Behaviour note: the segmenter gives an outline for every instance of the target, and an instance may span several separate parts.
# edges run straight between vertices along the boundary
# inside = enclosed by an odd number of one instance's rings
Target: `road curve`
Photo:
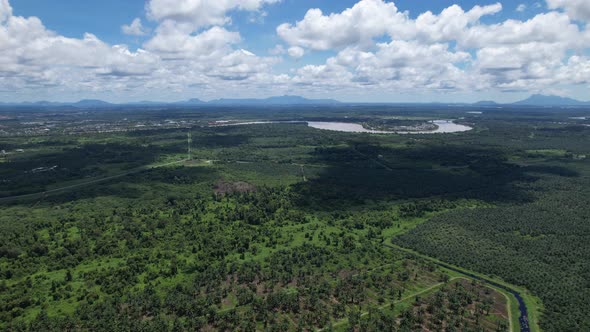
[[[526,304],[523,299],[520,293],[514,289],[481,276],[476,275],[468,272],[463,271],[447,264],[440,262],[436,260],[430,260],[435,264],[444,268],[464,275],[468,277],[488,284],[506,291],[513,295],[517,299],[519,307],[519,311],[520,315],[519,318],[520,332],[531,332],[528,318],[528,310]],[[401,251],[405,253],[414,254],[414,253],[410,251],[403,248],[383,243],[383,246],[392,249]]]

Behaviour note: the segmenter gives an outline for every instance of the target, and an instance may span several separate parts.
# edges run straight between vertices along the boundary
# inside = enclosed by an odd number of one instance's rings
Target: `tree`
[[[68,269],[66,272],[65,278],[65,282],[70,282],[74,279],[73,278],[71,270]]]

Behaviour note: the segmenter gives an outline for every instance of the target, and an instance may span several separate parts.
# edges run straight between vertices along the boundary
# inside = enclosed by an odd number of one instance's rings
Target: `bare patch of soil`
[[[219,181],[214,187],[214,191],[216,195],[224,195],[234,193],[245,193],[254,192],[257,188],[255,186],[249,183],[240,181],[235,182]]]

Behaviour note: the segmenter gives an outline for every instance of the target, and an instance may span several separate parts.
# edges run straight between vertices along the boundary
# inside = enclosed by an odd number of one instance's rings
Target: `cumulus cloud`
[[[224,26],[232,21],[228,13],[233,10],[254,11],[259,11],[264,5],[278,2],[281,0],[218,0],[214,1],[204,0],[149,0],[146,4],[146,12],[148,18],[157,22],[158,26],[153,37],[145,43],[144,47],[166,59],[184,60],[193,62],[196,60],[205,61],[205,59],[219,59],[233,51],[232,45],[242,41],[239,32],[228,31]]]
[[[487,6],[476,6],[467,12],[457,5],[446,8],[438,16],[429,11],[422,14],[415,20],[410,19],[407,12],[399,12],[394,3],[381,0],[361,0],[351,8],[347,9],[340,13],[333,13],[325,16],[320,9],[310,9],[301,21],[292,24],[286,23],[280,25],[277,29],[277,34],[290,45],[304,47],[316,50],[323,50],[343,48],[353,45],[366,48],[372,46],[375,38],[388,35],[392,39],[408,40],[413,39],[424,39],[432,42],[454,40],[469,26],[477,23],[481,17],[499,12],[503,7],[498,3]]]
[[[527,8],[528,7],[524,4],[519,4],[516,9],[517,12],[524,12]]]
[[[218,0],[214,1],[206,0],[150,0],[146,5],[147,16],[154,20],[159,21],[169,20],[191,24],[196,28],[215,25],[224,25],[231,20],[227,13],[233,10],[239,10],[254,11],[259,9],[264,5],[278,2],[281,0]]]
[[[138,36],[142,36],[147,34],[148,32],[146,28],[144,28],[140,18],[136,18],[128,25],[123,25],[121,28],[123,33],[127,35]]]
[[[567,64],[564,66],[560,67],[555,78],[555,82],[557,83],[565,81],[569,81],[575,84],[586,84],[590,83],[590,57],[576,55],[569,58]]]
[[[277,44],[272,48],[268,50],[268,53],[272,55],[281,55],[286,53],[286,51],[283,45]]]
[[[304,53],[305,55],[305,51],[303,48],[296,46],[289,48],[288,51],[287,51],[290,56],[297,59],[303,57]]]
[[[267,59],[263,61],[253,53],[246,50],[240,49],[229,54],[221,58],[211,70],[207,74],[213,77],[219,78],[223,80],[240,81],[254,77],[260,73],[265,73],[269,71],[270,67],[277,59]]]
[[[253,82],[262,77],[261,72],[269,73],[278,59],[260,57],[248,51],[234,48],[241,40],[240,33],[229,31],[221,26],[213,26],[202,30],[195,27],[194,23],[167,18],[160,22],[153,36],[139,49],[133,51],[124,45],[110,45],[88,32],[81,38],[65,37],[47,29],[38,18],[14,16],[7,0],[0,0],[0,91],[20,91],[40,89],[47,91],[54,89],[76,93],[87,93],[111,91],[163,90],[182,91],[196,85],[209,89],[226,85],[228,81]],[[137,35],[146,33],[140,19],[136,19],[130,24],[121,28],[125,33]],[[236,5],[238,9],[257,9],[260,5],[270,1],[246,1]],[[263,78],[271,81],[270,74]]]
[[[81,39],[64,37],[46,29],[40,20],[34,17],[28,18],[9,16],[0,27],[0,71],[5,89],[34,88],[49,86],[80,87],[86,87],[90,89],[97,89],[101,79],[93,80],[101,75],[107,75],[115,73],[121,76],[144,75],[156,68],[158,61],[157,57],[142,50],[132,52],[126,46],[120,45],[111,46],[98,39],[95,35],[87,33]]]
[[[590,1],[586,0],[547,0],[547,4],[550,9],[557,9],[561,8],[573,19],[585,21],[590,23]]]
[[[249,43],[230,24],[231,12],[240,10],[258,14],[277,0],[149,0],[146,5],[147,16],[156,27],[139,49],[133,50],[124,45],[110,45],[89,32],[78,38],[65,37],[46,28],[39,18],[14,16],[8,0],[0,0],[0,91],[58,91],[88,92],[121,91],[132,94],[142,91],[168,91],[172,94],[196,90],[219,98],[229,91],[238,91],[243,94],[272,94],[289,91],[315,92],[376,91],[380,93],[434,91],[442,92],[503,91],[546,91],[574,84],[588,84],[590,80],[590,59],[587,55],[590,43],[590,29],[578,21],[587,19],[585,1],[548,0],[550,10],[525,20],[498,20],[492,24],[481,18],[496,14],[503,9],[499,3],[465,9],[455,4],[439,12],[409,13],[399,11],[393,2],[381,0],[360,0],[354,6],[335,13],[325,13],[318,9],[311,9],[298,20],[279,25],[276,30],[281,42],[268,52],[271,56],[259,56],[245,49]],[[275,66],[284,55],[297,59],[317,51],[328,51],[331,56],[318,64],[301,64],[284,73],[275,73]],[[148,32],[138,18],[121,29],[131,35],[141,35]]]
[[[319,9],[310,9],[302,20],[294,24],[284,23],[277,28],[278,35],[290,45],[310,48],[317,50],[323,50],[346,47],[352,44],[370,45],[374,38],[384,35],[388,31],[397,27],[403,28],[408,18],[406,13],[399,13],[394,3],[387,3],[381,0],[363,0],[341,13],[326,15]]]
[[[8,17],[12,16],[12,8],[9,3],[8,0],[0,0],[0,23],[4,22]]]
[[[229,31],[224,28],[215,26],[196,35],[191,34],[192,29],[180,24],[170,21],[166,21],[157,28],[155,36],[144,45],[147,50],[160,54],[164,58],[171,58],[175,59],[184,58],[196,58],[201,57],[216,58],[231,51],[231,45],[237,43],[241,40],[239,33]]]
[[[486,25],[479,25],[465,30],[460,33],[456,39],[461,46],[475,48],[487,47],[495,45],[516,45],[535,41],[543,43],[560,43],[571,48],[585,38],[584,32],[580,30],[576,24],[572,23],[570,19],[567,15],[555,12],[548,13],[540,14],[527,21],[508,20],[498,24]]]
[[[285,23],[276,28],[278,34],[288,45],[315,50],[333,50],[337,52],[336,56],[328,59],[324,65],[305,66],[298,71],[294,80],[300,85],[314,85],[371,88],[385,90],[389,89],[463,91],[494,89],[505,90],[530,88],[539,90],[550,85],[569,84],[581,84],[589,79],[587,57],[572,56],[568,60],[568,53],[587,49],[590,41],[590,32],[579,28],[568,13],[550,12],[540,14],[526,21],[508,20],[493,24],[484,24],[479,20],[484,16],[496,14],[502,10],[502,5],[498,3],[486,6],[476,6],[467,11],[457,5],[450,6],[439,13],[425,12],[412,19],[405,13],[399,12],[393,3],[380,0],[361,0],[352,7],[339,13],[325,14],[318,9],[310,9],[303,19],[293,24]],[[376,38],[389,38],[389,42],[375,43]],[[579,70],[579,75],[573,75],[572,66]],[[366,18],[372,15],[376,16],[373,21]]]
[[[498,3],[487,6],[477,6],[466,12],[462,8],[457,5],[453,5],[443,10],[440,14],[436,15],[431,12],[422,13],[415,21],[409,23],[409,30],[411,31],[410,38],[417,38],[429,42],[441,42],[446,41],[461,40],[463,36],[470,28],[474,27],[483,16],[495,14],[502,10],[502,5]],[[391,36],[396,36],[394,32]]]
[[[468,62],[472,59],[467,52],[454,52],[449,50],[446,44],[435,44],[427,45],[417,42],[399,41],[377,44],[377,51],[373,52],[362,51],[356,48],[348,48],[341,51],[334,57],[328,59],[326,65],[314,66],[306,66],[299,71],[297,79],[301,83],[305,81],[312,81],[316,84],[333,85],[338,86],[347,83],[352,86],[370,86],[400,90],[405,89],[436,90],[465,88],[465,74],[454,65]]]

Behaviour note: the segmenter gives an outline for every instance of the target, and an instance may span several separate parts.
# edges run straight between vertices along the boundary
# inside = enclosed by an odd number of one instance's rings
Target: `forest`
[[[590,329],[590,238],[590,161],[590,129],[577,110],[480,110],[448,108],[342,107],[315,108],[217,108],[131,111],[49,114],[6,111],[2,121],[24,130],[0,138],[0,267],[0,331],[96,330],[210,331],[520,331],[518,304],[512,293],[482,280],[493,280],[518,290],[525,299],[531,331],[581,331]],[[358,134],[308,128],[305,121],[337,121],[391,125],[408,125],[436,119],[456,119],[474,128],[468,132],[430,135]],[[126,130],[78,132],[81,121],[99,123],[101,129],[125,121]],[[210,126],[210,122],[227,121],[303,121],[235,126]],[[26,124],[50,122],[56,130],[32,135]],[[160,123],[178,123],[178,127],[137,127],[135,123]],[[485,277],[479,281],[458,270]],[[452,264],[457,270],[448,269],[436,262]],[[409,251],[391,250],[390,244]]]

